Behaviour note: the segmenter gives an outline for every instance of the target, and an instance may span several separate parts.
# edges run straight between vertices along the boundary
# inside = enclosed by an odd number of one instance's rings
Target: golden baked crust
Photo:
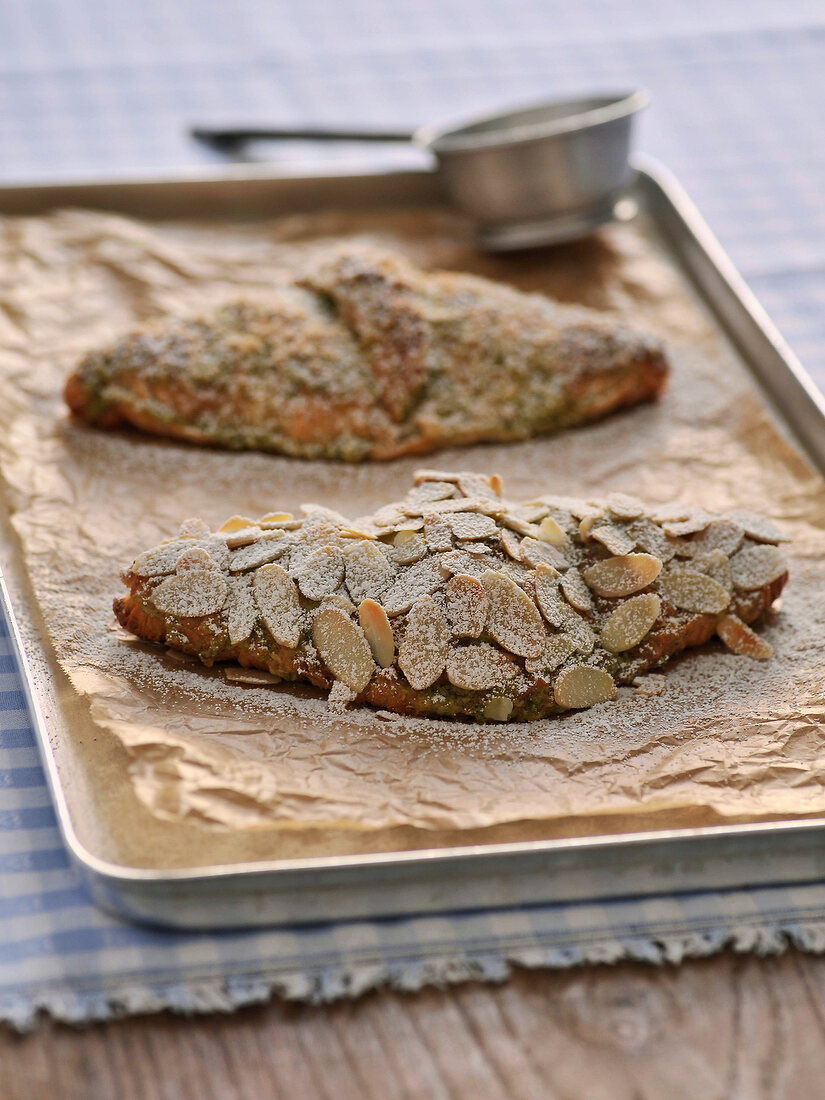
[[[612,494],[602,503],[550,496],[519,504],[501,498],[498,478],[421,470],[405,500],[353,521],[316,505],[305,506],[303,518],[275,512],[257,520],[235,516],[214,533],[198,520],[186,521],[177,537],[141,555],[122,576],[129,593],[113,603],[120,624],[138,636],[196,656],[206,664],[227,661],[334,690],[335,700],[362,702],[403,713],[496,720],[529,720],[610,700],[622,684],[717,635],[735,652],[766,660],[771,647],[748,627],[769,609],[787,581],[786,561],[776,545],[783,537],[765,518],[737,512],[725,517],[681,506],[651,510],[624,494]]]
[[[121,338],[110,348],[88,354],[66,382],[65,399],[74,414],[99,428],[130,426],[155,434],[233,449],[258,449],[308,458],[385,459],[466,443],[523,439],[595,420],[621,408],[658,397],[668,370],[660,345],[592,310],[570,306],[470,275],[421,271],[399,256],[361,248],[328,252],[291,284],[274,288],[266,304],[249,301],[230,304],[203,318],[163,321]]]

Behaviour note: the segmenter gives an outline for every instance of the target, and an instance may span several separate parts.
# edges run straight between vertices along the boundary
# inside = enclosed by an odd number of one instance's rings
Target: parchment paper
[[[814,814],[825,812],[825,747],[822,730],[825,666],[825,499],[822,480],[782,436],[754,384],[642,224],[614,227],[586,244],[496,260],[475,255],[449,217],[427,213],[314,216],[251,224],[144,224],[112,215],[66,210],[48,217],[0,223],[0,465],[30,577],[60,661],[78,692],[88,695],[94,720],[127,746],[131,783],[142,802],[160,818],[222,830],[362,829],[364,848],[389,829],[436,830],[477,830],[513,822],[543,822],[546,836],[638,827]],[[362,708],[332,715],[322,694],[306,687],[251,688],[224,683],[221,671],[180,664],[159,649],[128,639],[110,613],[120,569],[147,547],[174,533],[183,517],[201,516],[214,525],[233,513],[256,515],[314,500],[355,516],[399,496],[421,459],[352,467],[186,447],[132,434],[105,434],[68,422],[59,397],[63,379],[81,354],[149,317],[265,289],[308,242],[351,234],[399,247],[419,263],[469,270],[616,312],[666,338],[674,372],[665,400],[585,429],[518,445],[467,447],[427,458],[424,464],[501,473],[509,497],[546,491],[597,496],[617,488],[656,503],[677,497],[711,508],[745,508],[767,512],[791,535],[791,579],[780,610],[765,631],[777,654],[768,665],[733,656],[714,644],[680,658],[638,690],[620,689],[618,701],[588,711],[525,725],[489,726],[393,717]]]

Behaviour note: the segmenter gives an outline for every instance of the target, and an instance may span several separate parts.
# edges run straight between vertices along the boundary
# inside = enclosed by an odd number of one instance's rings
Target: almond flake
[[[715,550],[722,550],[727,557],[733,554],[741,547],[745,531],[741,525],[727,518],[719,518],[711,522],[705,530],[689,541],[687,545],[693,555],[699,554]]]
[[[563,634],[573,647],[574,651],[586,656],[592,653],[595,647],[596,638],[593,630],[590,625],[570,608],[565,608],[567,617],[563,627]]]
[[[390,559],[400,565],[409,565],[427,556],[428,552],[428,547],[422,535],[417,531],[406,530],[402,529],[396,532],[393,539],[393,545],[389,553]]]
[[[790,541],[790,537],[784,534],[765,516],[742,511],[735,511],[730,513],[730,518],[742,526],[746,535],[756,542],[776,543]]]
[[[267,671],[254,668],[233,667],[229,666],[223,669],[225,680],[234,683],[239,683],[252,686],[268,686],[282,683],[282,678]]]
[[[619,492],[613,492],[607,495],[606,503],[609,511],[615,518],[622,520],[634,520],[643,516],[645,511],[645,505],[632,496]]]
[[[766,660],[772,658],[773,650],[769,643],[759,636],[748,626],[737,617],[733,615],[722,615],[717,624],[717,633],[729,650],[736,654],[750,657],[759,660]]]
[[[606,620],[600,635],[600,643],[607,650],[614,653],[624,652],[639,644],[647,635],[659,616],[661,608],[660,598],[652,592],[632,597],[617,607]]]
[[[256,568],[274,561],[281,557],[290,544],[288,537],[279,531],[265,532],[256,542],[239,550],[233,551],[229,559],[229,572],[237,573]]]
[[[387,593],[380,600],[389,616],[394,616],[408,611],[416,600],[423,596],[431,594],[443,585],[445,578],[440,569],[439,558],[431,556],[403,570]]]
[[[258,616],[258,610],[255,604],[251,587],[251,580],[248,575],[229,577],[228,586],[228,598],[226,602],[226,616],[230,645],[236,645],[247,640],[255,626]]]
[[[716,517],[703,509],[693,509],[688,511],[687,517],[680,520],[665,520],[662,524],[663,529],[668,536],[679,537],[704,531]]]
[[[584,709],[612,699],[616,696],[616,686],[611,676],[604,670],[584,665],[578,665],[565,670],[559,674],[554,685],[554,696],[558,705],[566,709]]]
[[[589,531],[589,538],[599,542],[613,555],[626,555],[631,553],[635,546],[634,540],[622,529],[611,524],[598,524]]]
[[[192,539],[179,539],[169,543],[163,544],[140,555],[131,566],[131,572],[141,577],[148,577],[164,575],[173,573],[181,556],[192,547]],[[199,540],[197,545],[206,550],[202,544],[205,540]]]
[[[530,658],[525,661],[525,667],[527,671],[536,674],[550,673],[560,667],[577,650],[573,642],[566,634],[558,634],[547,637],[545,648],[542,654],[535,658]]]
[[[511,652],[526,657],[534,657],[543,651],[545,643],[545,630],[539,610],[522,589],[508,577],[499,572],[486,570],[481,577],[489,602],[486,630],[498,643]]]
[[[438,560],[441,568],[447,575],[452,575],[465,573],[474,576],[480,576],[489,566],[486,561],[475,557],[462,550],[454,550],[447,553],[440,555]]]
[[[724,551],[717,549],[695,555],[690,561],[690,566],[694,569],[711,577],[720,584],[728,591],[732,592],[734,586],[729,560]]]
[[[492,554],[492,549],[487,543],[479,541],[466,541],[458,540],[456,543],[456,549],[463,551],[475,557],[481,557]]]
[[[332,546],[325,545],[314,550],[304,562],[299,573],[295,579],[302,594],[311,601],[320,601],[337,590],[344,577],[344,563],[341,553]]]
[[[724,587],[707,575],[688,569],[681,569],[663,574],[659,579],[659,586],[663,597],[679,609],[695,613],[715,614],[724,610],[730,603],[730,594]]]
[[[300,505],[300,510],[305,514],[305,522],[311,523],[320,522],[330,524],[335,528],[342,526],[349,526],[350,520],[338,512],[325,506],[315,503],[305,503]]]
[[[478,637],[483,630],[487,617],[489,604],[484,586],[478,578],[465,574],[459,574],[451,577],[446,586],[446,607],[453,635],[460,637]]]
[[[457,494],[455,485],[449,482],[432,480],[423,482],[412,489],[407,493],[405,500],[416,504],[454,498]]]
[[[293,649],[299,645],[303,623],[303,615],[296,585],[287,572],[275,562],[259,568],[253,575],[253,589],[256,602],[268,631],[277,644]]]
[[[217,529],[219,533],[230,533],[250,528],[256,526],[256,521],[247,517],[236,515],[228,519]]]
[[[429,594],[417,600],[406,618],[404,635],[398,649],[398,664],[413,689],[424,690],[436,682],[444,670],[447,658],[450,635],[450,630],[442,612]]]
[[[571,541],[569,535],[556,520],[551,516],[545,516],[539,525],[538,538],[540,542],[546,543],[558,549],[563,552],[570,549]]]
[[[659,559],[648,554],[633,553],[613,557],[597,562],[582,573],[590,588],[599,595],[608,598],[616,598],[633,594],[650,585],[657,577],[662,567],[662,563]]]
[[[541,502],[547,505],[556,512],[565,512],[578,521],[591,514],[601,514],[593,504],[578,498],[563,496],[547,495],[540,498]]]
[[[448,551],[452,549],[452,533],[451,526],[446,522],[436,517],[427,515],[424,521],[424,536],[429,550],[435,552]]]
[[[495,475],[488,477],[483,476],[485,475],[464,473],[459,476],[458,483],[459,490],[465,497],[496,498],[501,496],[501,480]]]
[[[376,663],[383,668],[387,668],[393,665],[395,651],[395,645],[393,631],[387,615],[381,605],[373,600],[365,599],[358,608],[359,622]]]
[[[536,569],[535,584],[536,601],[544,617],[550,625],[558,629],[562,628],[565,622],[565,606],[559,589],[559,574],[551,567],[540,565]]]
[[[506,696],[496,696],[487,701],[484,707],[483,714],[484,719],[488,721],[508,721],[513,711],[513,701]]]
[[[179,538],[201,538],[210,534],[210,530],[208,526],[202,519],[196,518],[190,518],[183,521],[180,527],[178,535]]]
[[[494,518],[478,513],[464,513],[449,517],[448,523],[454,536],[459,539],[470,540],[475,540],[487,538],[495,534],[499,530]]]
[[[431,514],[435,515],[460,513],[467,511],[484,511],[485,505],[491,503],[480,498],[458,498],[423,503],[419,504],[406,501],[402,503],[402,509],[406,515],[415,516]]]
[[[333,606],[323,606],[315,615],[312,626],[312,639],[320,657],[335,678],[357,693],[365,689],[376,670],[370,647],[361,628],[354,623],[344,611]]]
[[[292,513],[286,512],[271,512],[261,517],[256,521],[258,525],[264,527],[275,526],[279,527],[284,524],[292,522],[298,522],[300,526],[301,521],[295,521]]]
[[[672,559],[676,552],[678,544],[667,537],[661,527],[646,518],[642,518],[633,522],[626,530],[627,535],[634,541],[635,547],[658,558],[664,563]]]
[[[456,472],[448,472],[427,468],[422,468],[415,471],[414,476],[414,483],[416,486],[426,481],[444,481],[457,486],[461,474]]]
[[[787,563],[782,553],[773,545],[758,545],[756,546],[746,546],[730,559],[733,581],[737,587],[747,590],[754,590],[764,587],[781,577],[787,570]]]
[[[518,667],[505,653],[488,643],[479,643],[451,647],[447,659],[447,675],[451,684],[465,690],[480,691],[491,690],[515,678],[518,673]]]
[[[503,525],[523,536],[536,539],[540,529],[538,524],[523,519],[511,512],[504,512],[500,518]]]
[[[332,606],[343,610],[348,616],[352,616],[357,609],[350,599],[339,590],[339,591],[324,597],[320,604],[323,606]]]
[[[520,546],[520,552],[522,560],[535,568],[542,564],[547,565],[559,570],[567,569],[569,564],[563,553],[555,547],[550,544],[528,536],[522,539]]]
[[[227,548],[232,549],[240,548],[246,546],[255,542],[263,533],[262,529],[256,525],[240,529],[229,534],[226,539],[226,544]]]
[[[591,511],[582,518],[579,524],[579,534],[581,539],[585,540],[589,539],[592,529],[597,526],[602,524],[604,518],[603,513],[600,509],[599,511]]]
[[[152,593],[151,600],[159,611],[182,618],[204,617],[220,611],[225,601],[227,593],[227,581],[221,573],[212,569],[187,569],[163,580]]]
[[[593,608],[591,594],[578,569],[572,568],[561,576],[560,586],[567,600],[578,612],[591,612]]]
[[[346,586],[353,601],[358,604],[365,599],[381,600],[391,587],[396,576],[384,553],[375,542],[356,542],[347,548],[345,556],[345,572]]]
[[[506,528],[500,528],[499,533],[500,543],[505,553],[513,560],[518,562],[521,561],[520,540],[514,532]]]

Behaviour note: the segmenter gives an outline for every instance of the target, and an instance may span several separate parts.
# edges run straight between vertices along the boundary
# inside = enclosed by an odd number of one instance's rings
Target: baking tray
[[[182,928],[218,928],[416,913],[808,881],[825,877],[825,818],[648,831],[605,836],[457,846],[371,854],[270,860],[158,871],[99,859],[80,838],[67,792],[88,781],[60,757],[61,715],[54,682],[55,665],[24,578],[11,563],[0,590],[63,840],[95,902],[128,918]],[[443,201],[433,174],[425,170],[353,175],[279,175],[246,169],[217,176],[0,187],[0,214],[33,215],[63,206],[85,207],[156,219],[190,216],[246,219],[331,207],[357,209],[373,206],[433,207]],[[776,330],[675,179],[657,163],[639,160],[632,198],[648,214],[691,283],[742,356],[787,430],[825,475],[825,401]]]

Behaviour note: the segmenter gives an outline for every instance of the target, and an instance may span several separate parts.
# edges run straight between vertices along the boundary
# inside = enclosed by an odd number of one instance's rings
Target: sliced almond
[[[438,557],[439,566],[447,576],[466,573],[472,576],[480,576],[489,566],[487,561],[473,556],[463,550],[453,550]]]
[[[758,542],[775,543],[789,541],[789,536],[784,534],[765,516],[744,511],[735,511],[730,513],[730,518],[741,525],[748,536],[753,540]]]
[[[665,520],[662,524],[663,529],[668,536],[679,537],[704,531],[716,517],[702,508],[696,509],[689,509],[685,518],[677,520]]]
[[[521,561],[520,539],[514,532],[507,528],[501,528],[499,532],[499,537],[501,546],[505,553],[513,560],[518,562]]]
[[[294,517],[292,513],[286,512],[272,512],[264,515],[256,521],[259,526],[266,527],[280,527],[283,525],[294,521]],[[296,521],[300,524],[301,521]]]
[[[554,685],[554,698],[558,705],[566,709],[584,709],[612,699],[616,696],[616,686],[611,676],[605,670],[583,665],[578,665],[562,671],[557,678]]]
[[[666,536],[662,528],[648,519],[642,517],[629,525],[626,532],[640,550],[660,559],[664,563],[672,559],[676,552],[677,544]]]
[[[483,716],[487,721],[495,721],[504,722],[509,720],[513,710],[513,704],[512,700],[505,696],[494,696],[484,705]]]
[[[544,617],[550,624],[558,629],[564,625],[565,619],[565,607],[560,590],[559,573],[554,569],[545,565],[541,565],[536,569],[535,580],[535,589],[536,601]]]
[[[481,474],[463,473],[458,476],[458,488],[465,497],[474,498],[489,498],[500,497],[501,483],[497,476],[487,477]],[[498,482],[498,492],[494,487]]]
[[[320,601],[337,590],[344,578],[344,561],[340,552],[333,546],[321,546],[314,550],[304,562],[300,572],[295,579],[302,594],[309,600]]]
[[[490,502],[478,497],[468,498],[459,497],[455,499],[450,499],[419,503],[404,501],[401,506],[403,513],[410,516],[445,515],[464,512],[483,511]]]
[[[493,689],[516,677],[518,669],[514,662],[503,652],[488,643],[478,643],[451,647],[447,659],[447,675],[450,682],[455,686],[465,690],[483,691]]]
[[[754,546],[746,546],[730,559],[731,570],[734,583],[737,587],[747,590],[754,590],[764,587],[781,577],[787,570],[787,562],[779,549],[771,545],[758,545]]]
[[[256,602],[264,622],[274,641],[278,644],[290,648],[296,648],[300,640],[303,623],[303,614],[296,585],[287,572],[275,562],[263,566],[253,574],[253,590]]]
[[[452,550],[452,529],[448,522],[435,516],[425,516],[424,529],[424,536],[428,549],[433,552],[440,552]]]
[[[548,544],[562,551],[569,549],[571,540],[568,534],[557,521],[551,516],[545,516],[539,525],[538,540]]]
[[[612,516],[621,520],[634,520],[644,516],[645,506],[636,498],[620,492],[612,492],[607,497],[606,501],[607,507]]]
[[[759,660],[766,660],[771,658],[773,654],[772,646],[737,617],[733,615],[722,615],[717,624],[717,634],[728,648],[735,654],[747,656]]]
[[[282,682],[282,678],[265,670],[253,668],[233,667],[224,667],[224,679],[232,683],[239,683],[251,686],[269,686],[278,684]]]
[[[161,612],[183,618],[203,617],[216,613],[222,609],[227,595],[227,582],[223,574],[214,569],[187,569],[163,580],[152,593],[151,600]]]
[[[593,630],[589,624],[571,609],[568,608],[566,620],[563,627],[563,633],[573,647],[574,651],[586,656],[594,651],[596,638]]]
[[[443,585],[446,579],[441,570],[440,557],[431,556],[402,570],[385,596],[380,600],[387,613],[391,617],[408,611],[416,600],[423,596],[431,594]]]
[[[601,645],[610,652],[617,653],[624,652],[639,644],[647,635],[659,616],[661,608],[660,598],[653,592],[632,597],[616,608],[607,619],[600,634]]]
[[[359,622],[376,663],[383,668],[391,667],[394,661],[395,645],[393,633],[391,625],[384,609],[374,600],[367,599],[361,602],[358,610]]]
[[[745,531],[741,525],[727,518],[720,518],[713,521],[687,544],[692,554],[696,555],[714,550],[722,550],[727,557],[733,554],[741,547]]]
[[[502,525],[507,527],[525,537],[537,538],[540,529],[538,524],[534,522],[526,520],[513,512],[505,511],[500,517]]]
[[[641,553],[633,553],[613,557],[600,561],[583,571],[583,576],[589,587],[599,595],[608,598],[617,598],[633,594],[645,588],[655,580],[662,568],[662,561],[652,555]]]
[[[274,531],[265,533],[253,543],[232,552],[229,559],[229,569],[231,573],[238,573],[257,568],[281,558],[290,545],[289,537],[279,531]]]
[[[699,572],[705,573],[724,587],[727,591],[731,592],[733,588],[733,582],[729,559],[723,550],[717,549],[695,555],[690,561],[690,566]]]
[[[590,530],[589,535],[590,539],[601,543],[612,555],[626,555],[631,553],[635,546],[635,541],[623,529],[611,524],[599,523]]]
[[[226,601],[226,616],[229,639],[230,645],[236,645],[247,640],[252,632],[258,617],[258,610],[253,597],[250,576],[241,575],[230,577],[228,584],[228,597]]]
[[[196,518],[190,518],[183,521],[180,527],[178,535],[179,538],[198,538],[207,536],[211,533],[208,526],[202,519]]]
[[[535,568],[542,564],[551,566],[558,570],[565,570],[569,564],[564,554],[556,547],[546,542],[542,542],[535,538],[529,536],[522,539],[520,546],[520,552],[522,560]]]
[[[231,533],[251,528],[256,526],[256,521],[250,518],[238,515],[235,515],[226,520],[217,530],[221,533]]]
[[[572,640],[566,634],[558,634],[547,637],[545,648],[542,654],[535,658],[530,658],[525,661],[525,667],[527,671],[536,674],[550,673],[560,667],[576,650]]]
[[[409,565],[427,556],[428,552],[428,547],[422,535],[417,531],[406,530],[402,529],[394,535],[392,548],[390,552],[390,559],[400,565]]]
[[[339,591],[324,597],[322,601],[322,606],[333,606],[339,608],[344,611],[351,617],[357,609],[350,599],[339,590]]]
[[[695,613],[706,613],[715,614],[724,610],[730,603],[730,592],[711,577],[690,569],[679,569],[662,575],[659,579],[659,586],[663,597],[679,609]]]
[[[579,523],[579,535],[584,540],[589,539],[592,529],[597,526],[603,524],[604,517],[603,513],[600,509],[599,511],[590,511],[582,517]]]
[[[565,597],[572,607],[581,612],[587,613],[593,610],[592,598],[588,587],[577,569],[571,568],[561,576],[560,586]]]
[[[257,524],[228,534],[226,538],[226,544],[229,549],[237,549],[252,544],[263,534],[263,530]]]
[[[193,546],[184,550],[177,559],[175,567],[176,573],[181,574],[188,572],[213,571],[218,570],[218,565],[209,552],[203,546]]]
[[[422,503],[453,498],[457,496],[456,486],[450,482],[434,480],[428,480],[417,485],[407,493],[405,500],[415,503]]]
[[[476,577],[465,574],[459,574],[451,577],[446,586],[446,608],[453,635],[460,637],[478,637],[484,628],[487,617],[489,604],[484,586]]]
[[[500,572],[486,570],[481,577],[489,603],[486,628],[489,634],[506,649],[521,656],[534,657],[543,651],[545,642],[545,629],[539,610],[526,593],[512,580]]]
[[[335,678],[357,693],[365,689],[376,670],[370,647],[361,628],[355,624],[343,610],[332,606],[323,606],[314,616],[312,628],[312,638],[319,655]]]
[[[398,652],[398,664],[411,686],[416,690],[424,690],[436,682],[444,670],[447,659],[450,636],[450,629],[440,609],[429,594],[418,599],[407,616],[404,633]]]
[[[498,531],[498,526],[492,517],[479,513],[462,513],[449,517],[448,523],[454,537],[464,540],[473,540],[489,538]]]
[[[395,580],[395,575],[384,553],[375,542],[356,542],[347,547],[345,558],[345,578],[347,588],[354,602],[358,605],[364,599],[372,599],[379,601],[388,592]]]

